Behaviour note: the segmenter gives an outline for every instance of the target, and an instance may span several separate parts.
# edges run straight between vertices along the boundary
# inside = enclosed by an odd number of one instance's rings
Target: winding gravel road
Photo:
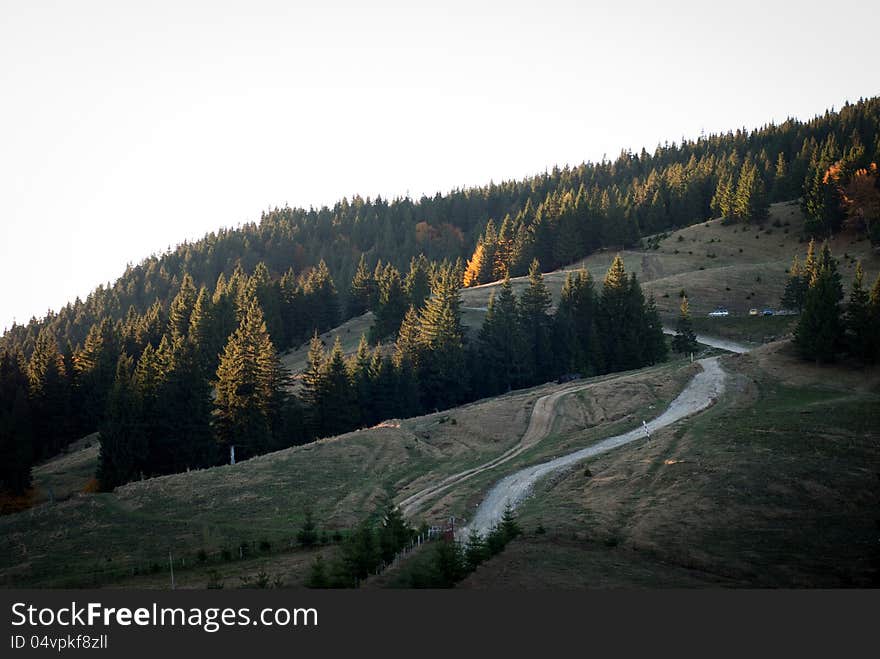
[[[466,537],[472,528],[484,535],[501,517],[508,503],[515,508],[529,493],[537,480],[557,471],[570,467],[584,459],[598,455],[645,437],[645,429],[640,427],[626,433],[604,439],[588,447],[544,463],[524,468],[504,478],[495,484],[479,506],[474,517],[468,525],[459,529],[458,537]],[[703,369],[672,402],[664,413],[652,420],[648,425],[649,430],[653,431],[667,426],[710,407],[724,392],[726,375],[718,363],[718,356],[699,360]]]
[[[578,384],[561,389],[537,399],[530,416],[528,428],[516,445],[500,455],[476,467],[454,474],[411,495],[400,502],[399,506],[404,515],[411,516],[418,511],[423,504],[434,496],[483,472],[505,463],[537,444],[550,433],[556,413],[556,405],[560,399],[571,394],[611,381],[624,381],[640,377],[642,373],[625,375],[613,376]]]

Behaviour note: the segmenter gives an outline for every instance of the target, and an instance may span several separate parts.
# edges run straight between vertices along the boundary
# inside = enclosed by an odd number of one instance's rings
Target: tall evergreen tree
[[[339,337],[337,337],[329,356],[324,365],[317,404],[322,422],[319,432],[320,436],[334,436],[352,429],[357,426],[356,394],[349,373]]]
[[[876,327],[871,325],[870,302],[869,293],[863,286],[863,270],[860,260],[857,264],[845,316],[846,336],[847,349],[850,354],[864,363],[872,363],[876,350],[877,339]]]
[[[375,310],[374,322],[370,330],[370,339],[374,344],[389,336],[396,334],[409,305],[398,270],[389,264],[385,268],[378,283],[379,289],[378,303]]]
[[[116,366],[119,356],[118,338],[109,317],[105,317],[99,324],[93,325],[90,329],[83,348],[76,356],[77,378],[80,390],[81,414],[84,429],[95,430],[103,417],[108,394],[115,380]]]
[[[796,254],[789,271],[783,295],[781,299],[781,304],[784,308],[794,310],[801,311],[803,308],[809,284],[810,275],[805,272],[798,259]]]
[[[634,304],[634,288],[626,272],[622,258],[617,254],[606,274],[599,304],[599,330],[602,343],[606,370],[610,372],[635,368],[641,365],[642,352],[641,348],[640,331],[643,325],[643,318],[633,317],[638,305]]]
[[[804,308],[795,331],[795,344],[802,357],[814,360],[818,363],[834,361],[843,339],[843,324],[841,318],[840,301],[842,297],[842,290],[836,266],[826,243],[823,247],[822,254],[813,272],[807,293]]]
[[[35,451],[39,457],[44,459],[56,454],[72,438],[67,434],[70,428],[66,418],[71,413],[69,384],[62,355],[59,351],[57,341],[51,329],[47,327],[40,331],[28,365],[29,393],[29,402],[33,417],[33,430],[37,443]]]
[[[229,446],[236,445],[236,455],[245,458],[260,454],[274,447],[272,432],[284,393],[285,376],[268,333],[260,306],[255,298],[250,304],[238,328],[229,339],[218,366],[216,392],[214,407],[216,435],[222,447],[227,451]]]
[[[413,257],[410,263],[410,268],[405,280],[405,289],[409,300],[409,304],[418,310],[423,306],[430,294],[431,280],[429,263],[423,253],[417,257]]]
[[[100,430],[100,445],[98,466],[96,475],[102,490],[111,491],[118,486],[135,479],[147,470],[148,456],[148,439],[144,431],[142,401],[135,378],[132,359],[123,353],[119,358],[114,385],[108,397],[108,408]]]
[[[172,339],[176,341],[185,339],[189,330],[190,322],[190,318],[196,303],[197,293],[193,280],[189,273],[185,273],[183,277],[179,290],[177,294],[171,303],[169,311],[169,324]]]
[[[487,314],[479,333],[479,364],[476,375],[482,376],[484,389],[482,393],[492,395],[507,391],[523,384],[525,380],[525,362],[526,346],[520,322],[516,298],[508,275],[504,280],[499,292],[491,295]]]
[[[34,459],[32,436],[31,414],[28,398],[28,379],[21,356],[0,347],[0,491],[16,496],[24,495],[31,486],[31,470]]]
[[[645,305],[644,317],[645,319],[645,337],[644,341],[645,351],[644,357],[647,364],[654,364],[662,362],[666,360],[668,355],[668,350],[663,330],[662,321],[653,294],[650,294]]]
[[[455,269],[446,268],[439,272],[435,280],[432,295],[418,316],[418,345],[420,352],[417,363],[419,384],[423,402],[427,409],[446,408],[458,404],[463,398],[467,385],[463,377],[465,357],[464,352],[464,331],[461,323],[459,279]],[[401,328],[401,336],[404,332],[406,318]]]
[[[361,315],[370,309],[371,302],[376,296],[375,291],[376,283],[367,267],[365,254],[361,254],[360,259],[349,289],[348,295],[346,312],[348,317],[355,317]]]
[[[552,304],[552,298],[544,282],[537,258],[532,263],[529,270],[529,283],[519,299],[519,322],[526,350],[525,366],[528,376],[532,382],[546,381],[552,374],[554,363],[552,340],[552,320],[549,312]]]
[[[680,306],[680,311],[676,326],[676,333],[672,341],[673,351],[684,354],[689,354],[697,351],[697,344],[696,335],[693,329],[689,311],[688,297],[684,296]]]

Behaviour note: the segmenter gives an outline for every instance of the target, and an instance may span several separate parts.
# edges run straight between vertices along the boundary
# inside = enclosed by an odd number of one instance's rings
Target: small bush
[[[202,564],[206,563],[208,559],[207,552],[203,549],[199,549],[196,556],[198,562]]]

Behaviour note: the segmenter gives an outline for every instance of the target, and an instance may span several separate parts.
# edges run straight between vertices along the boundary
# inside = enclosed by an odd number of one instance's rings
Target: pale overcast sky
[[[327,1],[77,1],[0,0],[0,329],[40,314],[121,275],[125,264],[220,227],[258,219],[261,210],[286,203],[303,206],[330,204],[343,196],[412,196],[530,175],[550,167],[616,156],[622,148],[652,150],[659,142],[820,113],[827,108],[880,93],[880,71],[876,59],[880,2],[727,2],[498,2],[372,3]]]

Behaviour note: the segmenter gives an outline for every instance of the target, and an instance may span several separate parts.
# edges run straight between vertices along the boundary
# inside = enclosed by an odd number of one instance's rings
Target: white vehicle
[[[730,315],[728,310],[724,308],[718,308],[708,313],[708,317],[726,317]]]

